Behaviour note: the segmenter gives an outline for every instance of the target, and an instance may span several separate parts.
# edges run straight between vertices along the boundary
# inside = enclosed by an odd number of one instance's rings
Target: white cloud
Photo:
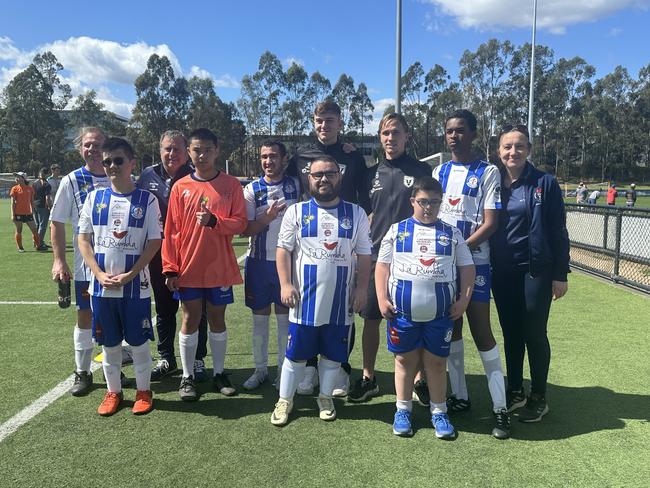
[[[460,2],[456,0],[420,0],[435,5],[434,13],[438,15],[432,15],[426,23],[428,28],[432,30],[437,30],[445,23],[436,17],[441,13],[455,18],[459,26],[463,28],[476,28],[480,30],[497,30],[504,27],[526,28],[532,24],[532,2],[522,2],[518,0],[467,0]],[[555,33],[563,33],[567,26],[581,23],[594,21],[621,10],[637,8],[644,9],[650,8],[650,0],[574,0],[570,1],[562,0],[543,0],[538,3],[537,22],[538,28],[546,29]]]
[[[623,31],[623,29],[622,28],[614,27],[609,30],[608,36],[611,37],[616,37],[622,33]]]
[[[229,74],[226,74],[216,78],[213,74],[208,71],[197,66],[193,65],[190,69],[185,76],[189,78],[195,76],[202,78],[211,78],[216,88],[232,88],[236,89],[240,87],[239,81]]]
[[[373,100],[372,102],[375,108],[372,121],[366,126],[365,131],[366,134],[375,134],[378,132],[379,124],[387,107],[391,105],[394,105],[395,101],[393,98],[385,98],[381,99]]]
[[[282,60],[282,64],[286,67],[290,67],[294,63],[304,68],[305,64],[306,63],[302,59],[290,56]]]

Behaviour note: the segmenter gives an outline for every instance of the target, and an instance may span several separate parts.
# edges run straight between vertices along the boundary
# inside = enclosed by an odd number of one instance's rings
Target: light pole
[[[531,50],[530,84],[529,91],[528,123],[529,137],[530,142],[533,143],[533,115],[534,93],[535,64],[535,55],[536,33],[537,0],[534,0],[533,15],[532,43]]]
[[[395,107],[395,113],[401,113],[401,41],[402,23],[401,19],[402,9],[402,0],[397,0],[397,8],[396,45],[396,84]]]

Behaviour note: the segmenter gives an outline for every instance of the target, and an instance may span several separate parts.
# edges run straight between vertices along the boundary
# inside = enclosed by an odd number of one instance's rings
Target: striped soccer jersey
[[[79,234],[93,234],[95,259],[102,270],[110,275],[114,275],[129,272],[142,253],[148,240],[162,239],[162,223],[157,199],[148,191],[137,189],[126,195],[115,193],[109,188],[92,191],[86,199],[79,220]],[[94,296],[112,298],[146,298],[151,296],[151,286],[147,266],[131,282],[118,289],[104,289],[93,275],[90,280],[89,293]]]
[[[280,203],[286,203],[287,208],[298,201],[299,195],[299,183],[296,177],[285,176],[282,180],[276,183],[267,183],[263,176],[258,180],[252,182],[244,188],[244,197],[246,201],[246,209],[248,221],[254,221],[264,215],[272,201],[276,200]],[[275,261],[275,256],[277,245],[277,239],[285,209],[277,218],[270,222],[266,229],[256,235],[250,237],[247,256],[262,260]]]
[[[443,190],[443,200],[438,217],[445,222],[458,228],[465,239],[469,238],[484,221],[484,209],[501,209],[500,190],[500,177],[497,167],[481,160],[470,163],[466,164],[450,161],[436,167],[433,171],[433,177],[441,183]],[[472,251],[475,264],[489,264],[489,244],[487,241],[480,244],[478,248]]]
[[[90,172],[84,166],[63,177],[56,195],[49,219],[54,222],[65,223],[71,222],[73,231],[74,265],[73,274],[75,281],[90,281],[92,272],[86,267],[78,248],[77,240],[79,216],[87,196],[92,190],[110,187],[110,183],[106,174],[97,175]]]
[[[292,252],[293,266],[292,282],[300,294],[300,302],[290,310],[289,321],[308,326],[319,326],[328,324],[347,325],[353,324],[352,297],[356,255],[371,255],[371,248],[368,217],[358,205],[343,201],[333,207],[320,206],[315,199],[292,205],[285,213],[278,238],[278,246]]]
[[[425,322],[447,316],[450,305],[455,301],[456,289],[457,266],[473,265],[472,256],[459,230],[439,219],[434,224],[422,224],[412,217],[392,225],[382,241],[377,262],[390,263],[390,274],[388,286],[391,299],[398,312],[414,322]]]

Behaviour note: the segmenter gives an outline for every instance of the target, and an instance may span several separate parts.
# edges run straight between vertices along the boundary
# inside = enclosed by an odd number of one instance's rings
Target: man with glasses
[[[281,374],[279,398],[271,417],[271,424],[279,426],[285,425],[293,406],[293,399],[299,380],[304,373],[307,360],[320,354],[319,366],[320,392],[318,399],[319,415],[322,420],[335,420],[336,414],[332,397],[342,361],[347,361],[354,313],[359,311],[365,306],[370,260],[369,220],[362,208],[339,198],[341,175],[336,159],[325,155],[311,162],[309,177],[310,200],[293,205],[285,212],[279,233],[276,261],[281,290],[281,302],[290,309],[288,343]],[[355,266],[357,272],[355,284]]]
[[[401,114],[391,113],[383,117],[379,125],[380,141],[384,150],[385,158],[377,165],[368,170],[360,193],[362,205],[371,216],[372,266],[367,293],[367,304],[361,314],[364,319],[364,326],[362,338],[363,360],[363,374],[355,383],[348,395],[348,401],[361,402],[379,394],[379,389],[375,376],[375,365],[379,342],[379,328],[382,318],[375,289],[375,266],[381,242],[391,225],[411,216],[413,209],[411,202],[412,187],[416,179],[430,175],[431,170],[428,164],[418,161],[406,154],[406,145],[409,135],[409,128],[406,120]]]

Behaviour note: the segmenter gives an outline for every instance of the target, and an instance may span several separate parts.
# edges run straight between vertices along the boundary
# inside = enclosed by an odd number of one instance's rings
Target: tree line
[[[227,104],[218,96],[211,78],[176,76],[168,58],[154,54],[148,60],[145,71],[135,80],[136,103],[128,124],[106,112],[93,90],[72,99],[70,87],[61,81],[62,66],[51,52],[37,54],[27,68],[15,76],[3,90],[0,102],[0,171],[28,170],[33,174],[39,166],[57,161],[68,170],[79,164],[78,154],[65,138],[82,125],[99,125],[110,134],[128,136],[145,166],[157,158],[159,135],[170,127],[186,131],[199,126],[209,127],[221,136],[221,160],[229,159],[233,173],[248,174],[257,149],[245,144],[249,135],[277,135],[292,140],[311,131],[311,114],[316,103],[329,97],[341,105],[344,135],[367,135],[374,108],[364,81],[356,84],[351,76],[343,72],[334,84],[318,70],[311,74],[294,61],[285,70],[277,56],[267,50],[260,56],[257,71],[241,78],[240,98]],[[647,180],[650,164],[650,63],[634,77],[622,66],[598,79],[595,68],[580,57],[556,59],[553,49],[536,45],[534,162],[564,178],[635,180]],[[474,51],[466,50],[459,61],[459,76],[454,80],[440,63],[428,68],[416,61],[402,74],[402,110],[412,128],[410,150],[418,159],[444,150],[444,117],[460,106],[474,111],[479,121],[476,152],[496,162],[496,135],[505,123],[525,123],[527,119],[531,44],[517,45],[492,38]]]

